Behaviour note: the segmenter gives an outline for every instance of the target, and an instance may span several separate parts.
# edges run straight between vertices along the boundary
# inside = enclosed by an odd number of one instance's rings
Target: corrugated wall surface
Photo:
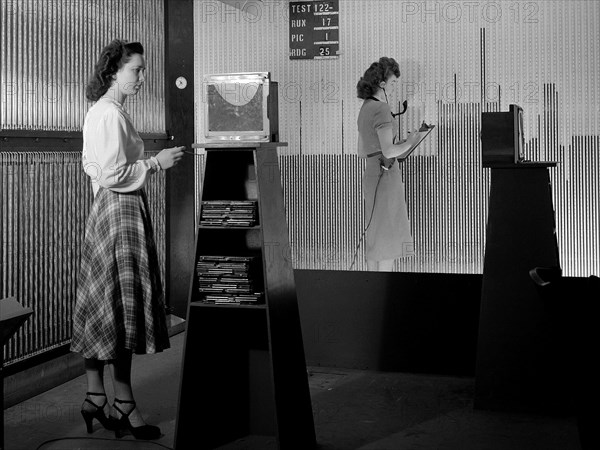
[[[84,97],[85,85],[102,47],[115,38],[141,41],[145,48],[148,69],[146,85],[138,97],[128,99],[126,106],[140,132],[164,132],[164,63],[163,2],[142,0],[81,1],[77,0],[2,0],[0,12],[1,69],[0,120],[2,130],[21,130],[40,137],[40,131],[81,131],[86,111],[91,105]],[[82,171],[80,153],[62,150],[55,142],[45,147],[11,147],[9,151],[0,141],[0,298],[15,297],[23,305],[33,309],[33,315],[4,349],[4,362],[8,365],[68,343],[71,336],[71,318],[79,264],[79,253],[92,196],[89,181]],[[163,276],[165,272],[165,234],[164,173],[152,178],[147,188]]]
[[[490,170],[480,168],[480,116],[482,111],[507,111],[512,102],[524,108],[527,158],[560,161],[558,168],[551,170],[561,262],[566,275],[583,276],[600,272],[600,241],[598,141],[600,137],[600,36],[600,3],[591,1],[471,2],[438,1],[340,0],[340,59],[308,62],[288,59],[288,1],[241,2],[241,10],[217,1],[195,2],[196,44],[196,79],[207,73],[256,71],[270,71],[279,85],[280,136],[289,146],[279,151],[295,268],[348,269],[362,230],[363,205],[360,184],[361,163],[354,156],[356,145],[356,119],[361,103],[355,96],[356,83],[370,63],[385,55],[397,58],[403,74],[397,90],[388,97],[393,111],[406,98],[410,107],[397,126],[401,136],[424,120],[438,125],[421,149],[403,167],[409,210],[415,241],[415,256],[396,263],[396,270],[465,273],[482,272]],[[202,141],[202,94],[198,89],[197,140]],[[361,245],[353,269],[365,269]]]
[[[48,151],[0,152],[0,239],[2,243],[0,250],[0,298],[15,297],[22,305],[33,309],[33,315],[4,348],[4,359],[7,364],[41,353],[69,342],[71,337],[71,318],[79,269],[80,252],[85,230],[85,223],[93,200],[89,179],[82,171],[80,153],[74,152]],[[152,177],[146,188],[149,201],[162,274],[165,274],[165,204],[164,199],[165,177],[163,172]]]
[[[144,45],[147,68],[145,86],[137,97],[128,99],[126,106],[138,130],[145,132],[164,132],[164,57],[163,2],[159,0],[2,0],[0,42],[2,50],[0,63],[2,78],[1,111],[1,129],[80,131],[89,103],[85,98],[85,87],[102,48],[114,39],[139,41]]]

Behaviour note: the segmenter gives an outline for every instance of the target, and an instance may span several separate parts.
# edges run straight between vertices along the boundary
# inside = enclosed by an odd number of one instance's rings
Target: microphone
[[[402,102],[403,110],[397,113],[392,113],[392,117],[394,117],[394,118],[405,113],[407,109],[407,100],[404,100],[403,104]]]

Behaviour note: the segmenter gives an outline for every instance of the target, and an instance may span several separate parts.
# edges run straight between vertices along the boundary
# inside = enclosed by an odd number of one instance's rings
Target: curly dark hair
[[[132,55],[137,54],[143,55],[144,51],[142,44],[138,42],[130,42],[115,39],[102,50],[98,61],[95,66],[93,74],[86,87],[86,98],[91,101],[96,101],[106,93],[112,84],[112,77],[123,65],[129,61]]]
[[[357,94],[358,98],[365,99],[375,94],[380,88],[379,84],[383,81],[386,81],[392,74],[399,78],[400,74],[399,65],[395,59],[387,57],[382,57],[376,62],[372,63],[358,82],[357,87]]]

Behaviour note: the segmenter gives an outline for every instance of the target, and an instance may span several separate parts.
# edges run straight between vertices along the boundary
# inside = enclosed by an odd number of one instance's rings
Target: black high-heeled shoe
[[[129,419],[129,415],[135,410],[136,406],[135,401],[120,400],[115,397],[115,404],[113,404],[114,408],[122,415],[118,420],[118,425],[114,435],[118,438],[124,437],[124,431],[129,430],[134,437],[139,440],[150,440],[157,439],[162,435],[159,427],[147,424],[137,427],[133,427]],[[133,404],[132,408],[126,413],[116,405],[117,402],[124,404]]]
[[[85,396],[101,396],[105,397],[104,403],[100,406],[96,404],[90,399],[86,397],[82,406],[81,413],[86,424],[87,432],[91,434],[93,431],[93,420],[94,418],[100,422],[105,429],[112,431],[117,429],[118,420],[110,415],[106,416],[104,412],[104,408],[107,404],[106,395],[105,393],[97,393],[87,392]],[[96,408],[92,411],[85,409],[86,402]]]

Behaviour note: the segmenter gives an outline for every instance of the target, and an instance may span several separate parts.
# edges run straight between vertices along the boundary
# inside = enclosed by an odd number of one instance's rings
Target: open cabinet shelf
[[[256,223],[249,227],[200,225],[196,232],[194,273],[189,293],[188,311],[175,441],[176,448],[214,449],[243,438],[247,442],[274,442],[279,450],[310,450],[316,448],[316,442],[293,271],[289,257],[289,241],[276,147],[288,145],[284,143],[194,144],[206,149],[205,169],[201,207],[207,202],[256,202]],[[206,292],[232,286],[228,281],[233,278],[241,283],[232,289],[246,289],[245,275],[249,278],[254,291],[263,294],[257,302],[224,304],[206,302]]]

